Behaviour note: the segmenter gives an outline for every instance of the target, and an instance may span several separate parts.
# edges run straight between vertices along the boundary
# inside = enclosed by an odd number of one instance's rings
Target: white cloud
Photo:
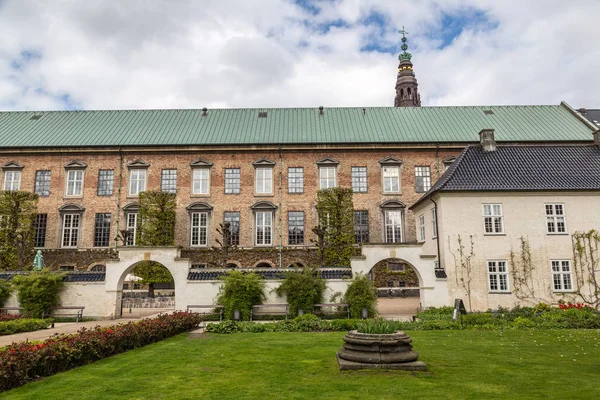
[[[424,105],[515,104],[558,104],[562,99],[577,107],[600,107],[597,96],[600,86],[600,49],[595,45],[600,38],[593,16],[600,15],[600,2],[593,0],[568,1],[431,1],[349,0],[317,3],[321,10],[316,16],[285,0],[177,1],[60,1],[8,0],[0,3],[0,109],[65,109],[64,95],[77,107],[86,109],[247,107],[392,106],[398,54],[359,51],[366,45],[400,49],[397,28],[403,25],[410,31],[409,43]],[[441,21],[475,15],[486,18],[489,24],[466,20],[461,34],[442,49],[440,33],[450,30]],[[362,21],[375,14],[387,22],[383,28],[375,24],[365,26]],[[41,55],[40,60],[22,54],[27,51]]]

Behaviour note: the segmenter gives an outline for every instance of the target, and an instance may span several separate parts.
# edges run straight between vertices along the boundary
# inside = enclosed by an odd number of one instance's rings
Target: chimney
[[[207,109],[205,106],[203,109],[202,107],[202,112],[201,116],[204,117],[208,116],[207,115]]]
[[[600,146],[600,130],[598,130],[593,133],[593,141],[594,145]]]
[[[494,138],[494,129],[484,129],[479,132],[480,139],[480,143],[482,147],[484,152],[491,152],[496,151],[497,147],[496,146],[496,142]]]

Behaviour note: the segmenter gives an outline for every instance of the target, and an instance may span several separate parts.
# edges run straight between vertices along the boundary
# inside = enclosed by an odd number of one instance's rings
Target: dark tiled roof
[[[201,270],[193,270],[188,273],[188,280],[195,281],[220,280],[222,276],[226,275],[230,270],[224,270],[220,269],[216,270],[206,269]],[[321,268],[319,270],[323,279],[341,279],[352,278],[352,272],[350,268]],[[291,270],[283,269],[244,269],[243,272],[253,272],[260,276],[266,280],[272,280],[283,279],[285,276],[285,272]]]
[[[600,190],[600,148],[596,146],[498,146],[496,151],[484,152],[481,146],[468,146],[459,156],[449,169],[423,197],[411,207],[415,207],[435,192],[442,191],[550,191],[573,190]]]
[[[28,273],[24,271],[1,271],[0,274],[0,279],[3,280],[12,280],[15,275],[22,275]]]
[[[105,279],[105,273],[103,272],[73,271],[75,272],[68,272],[64,279],[65,282],[103,282]],[[12,280],[15,275],[19,275],[28,274],[28,271],[5,271],[0,273],[0,279],[8,280]]]
[[[600,109],[586,109],[580,113],[594,125],[598,128],[600,128]]]

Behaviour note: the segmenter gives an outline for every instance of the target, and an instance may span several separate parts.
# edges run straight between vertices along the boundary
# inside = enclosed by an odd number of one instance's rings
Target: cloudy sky
[[[409,46],[424,105],[558,104],[562,99],[575,107],[600,108],[600,0],[336,0],[332,1],[300,0],[0,0],[0,110],[191,108],[358,106],[392,106],[401,36],[397,32],[403,25],[409,33]]]

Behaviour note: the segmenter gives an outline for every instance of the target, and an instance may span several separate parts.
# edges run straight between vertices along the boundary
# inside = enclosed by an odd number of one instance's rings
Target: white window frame
[[[273,240],[273,211],[255,211],[255,246],[272,246]],[[262,239],[259,239],[259,230],[262,228],[263,235],[262,233]]]
[[[400,193],[400,166],[396,165],[383,165],[382,169],[383,193]]]
[[[126,230],[132,231],[132,235],[128,237],[127,243],[124,244],[127,246],[136,246],[136,238],[138,222],[138,212],[128,212],[126,215]]]
[[[4,172],[4,191],[20,191],[21,175],[21,171],[15,170],[8,170]]]
[[[385,243],[402,243],[403,239],[403,229],[402,225],[403,219],[403,214],[402,210],[398,209],[389,209],[384,211],[384,225]],[[397,215],[398,219],[397,221],[390,218],[392,214]],[[391,228],[392,236],[390,237],[388,232],[388,228]],[[397,229],[399,229],[399,233],[397,233]]]
[[[255,194],[273,194],[273,168],[269,166],[270,167],[255,167]]]
[[[424,214],[420,214],[418,218],[419,224],[419,241],[423,242],[426,240],[425,227],[425,218]]]
[[[79,233],[81,229],[81,222],[82,218],[80,213],[66,213],[62,215],[62,222],[61,245],[62,248],[77,248],[79,241]]]
[[[432,221],[432,238],[436,239],[438,235],[437,226],[437,214],[436,209],[435,207],[431,209]]]
[[[498,203],[488,203],[482,205],[483,211],[483,219],[484,235],[501,235],[505,233],[504,227],[503,216],[502,204]],[[492,230],[488,231],[488,224],[491,229]],[[500,222],[498,227],[497,222]]]
[[[192,195],[209,195],[210,191],[210,187],[211,169],[209,168],[193,168],[192,177]]]
[[[133,168],[129,170],[129,196],[138,196],[140,192],[146,191],[147,177],[147,170],[144,168]]]
[[[337,166],[319,166],[319,183],[320,181],[319,189],[325,189],[337,187]]]
[[[209,212],[190,212],[190,246],[197,247],[204,247],[208,246],[208,236],[209,216]],[[204,236],[204,241],[200,240]]]
[[[566,217],[565,208],[564,203],[546,203],[544,206],[546,218],[546,228],[547,234],[554,235],[562,235],[567,234]]]
[[[506,260],[487,260],[488,288],[490,293],[510,293],[510,287],[508,269],[508,264]],[[495,284],[495,288],[493,287]]]
[[[83,194],[83,187],[85,172],[83,169],[71,169],[67,170],[66,183],[66,196],[77,197],[81,197]]]
[[[575,290],[573,286],[573,273],[570,260],[561,259],[563,260],[551,260],[552,282],[554,292],[574,292]]]

